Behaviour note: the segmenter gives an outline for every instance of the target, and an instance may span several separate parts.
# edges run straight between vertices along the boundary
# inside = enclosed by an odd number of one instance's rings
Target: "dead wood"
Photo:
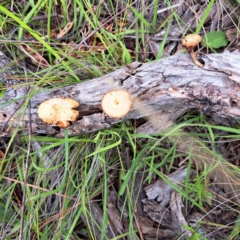
[[[164,207],[169,204],[171,194],[173,190],[174,190],[172,186],[171,186],[166,182],[162,180],[157,180],[157,181],[145,187],[144,189],[149,200],[157,199],[156,200],[161,203],[159,204]],[[179,168],[179,169],[172,173],[167,176],[168,180],[173,183],[177,185],[181,185],[180,184],[186,177],[187,173],[187,169],[185,168]]]
[[[192,233],[188,230],[186,230],[186,227],[188,227],[188,224],[183,215],[182,210],[182,209],[184,206],[182,202],[182,195],[181,197],[179,193],[173,192],[171,195],[171,201],[170,206],[172,217],[172,227],[177,230],[178,233],[182,233],[188,240],[192,235]]]
[[[94,239],[100,239],[102,238],[102,234],[101,230],[104,226],[105,228],[105,236],[107,236],[108,237],[102,239],[106,239],[113,238],[118,234],[116,232],[114,233],[113,229],[110,223],[104,225],[103,213],[102,210],[97,203],[92,201],[92,202],[87,203],[87,212],[88,210],[91,216],[92,214],[92,218],[88,218],[88,220],[85,215],[82,214],[81,217],[82,221],[86,224],[85,225],[90,227],[91,230],[92,228],[92,234],[94,235]]]
[[[178,136],[172,136],[170,137],[175,144],[177,144],[177,150],[178,152],[187,154],[190,158],[192,162],[196,165],[198,170],[207,170],[208,175],[216,184],[219,188],[223,190],[227,194],[226,198],[222,197],[222,201],[229,202],[227,201],[233,202],[240,203],[240,191],[239,174],[234,170],[234,166],[225,160],[217,153],[211,151],[202,143],[200,139],[192,136],[188,133],[184,132],[178,132]],[[157,198],[157,200],[162,206],[166,206],[170,200],[170,195],[173,190],[173,188],[162,180],[158,180],[144,188],[144,189],[149,200]],[[186,175],[186,168],[180,168],[166,177],[173,183],[178,185],[185,179]]]
[[[221,159],[218,153],[214,153],[209,150],[206,146],[202,144],[200,140],[196,138],[191,136],[187,133],[183,133],[173,137],[173,141],[177,144],[177,148],[179,152],[186,153],[190,155],[192,160],[197,166],[197,168],[202,170],[207,169],[210,178],[216,182],[217,186],[224,190],[225,193],[228,194],[228,198],[222,200],[227,202],[228,201],[233,202],[240,203],[240,190],[239,175],[235,169],[234,171],[234,166],[223,159]]]
[[[143,64],[139,63],[134,63],[104,76],[74,85],[62,88],[49,90],[43,87],[38,89],[34,88],[28,89],[12,85],[11,87],[5,76],[12,72],[8,68],[6,59],[3,54],[0,57],[3,61],[0,65],[4,65],[0,74],[0,80],[9,86],[4,96],[0,101],[0,120],[1,136],[11,136],[12,132],[19,126],[19,132],[25,135],[28,131],[29,117],[23,103],[31,95],[30,107],[32,123],[31,127],[34,134],[51,134],[59,137],[63,137],[63,131],[55,126],[50,126],[44,123],[38,118],[37,111],[39,104],[44,100],[55,97],[70,97],[81,103],[79,105],[80,117],[77,122],[72,123],[68,130],[70,136],[91,132],[110,127],[114,124],[124,120],[109,118],[103,114],[100,105],[101,100],[103,95],[107,92],[114,89],[125,89],[132,95],[133,105],[130,112],[124,119],[136,119],[164,112],[168,114],[170,123],[175,120],[176,109],[185,110],[192,108],[198,109],[204,113],[214,116],[226,118],[232,117],[238,119],[240,118],[240,88],[238,84],[240,76],[240,52],[232,52],[234,53],[214,54],[205,55],[202,59],[205,63],[203,69],[193,64],[189,55],[175,55],[171,57],[157,61]]]
[[[118,208],[117,207],[117,203],[118,197],[116,192],[112,190],[109,195],[108,198],[107,207],[108,217],[111,223],[112,227],[113,228],[114,228],[117,233],[122,234],[124,230],[123,224],[121,218],[121,214]]]

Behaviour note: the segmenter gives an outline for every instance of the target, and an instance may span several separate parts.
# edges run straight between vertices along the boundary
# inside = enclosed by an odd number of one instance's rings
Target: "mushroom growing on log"
[[[174,120],[190,108],[198,110],[217,119],[227,123],[230,118],[240,119],[240,56],[239,52],[231,53],[227,52],[222,54],[210,54],[203,57],[205,64],[204,69],[197,66],[193,63],[189,62],[189,56],[182,54],[145,64],[137,63],[132,63],[130,67],[124,67],[116,71],[101,77],[95,79],[59,89],[41,89],[41,92],[34,94],[30,94],[25,87],[9,87],[0,101],[0,120],[1,136],[11,136],[13,131],[18,130],[20,134],[28,134],[30,121],[33,134],[45,134],[60,137],[64,137],[64,131],[41,121],[38,116],[38,108],[41,102],[54,97],[65,98],[70,96],[78,102],[81,102],[79,109],[81,113],[81,118],[74,122],[68,128],[68,132],[69,136],[96,131],[101,129],[108,128],[124,119],[131,119],[146,118],[150,119],[151,123],[155,121],[160,125],[169,126],[174,123]],[[131,95],[132,102],[132,106],[128,114],[123,118],[110,118],[103,113],[101,107],[101,101],[105,93],[119,88],[124,89]],[[236,177],[227,175],[223,175],[219,168],[215,168],[212,172],[212,178],[218,177],[220,183],[227,192],[235,190],[238,194],[240,190]],[[193,139],[186,135],[182,135],[175,139],[178,149],[186,153]],[[12,72],[5,66],[9,66],[6,61],[1,62],[1,54],[0,57],[0,66],[2,70],[0,74],[0,80],[9,85],[5,76]],[[25,100],[32,96],[30,100],[31,122],[25,108],[21,108]],[[202,154],[202,147],[195,144],[193,148],[195,151],[198,146],[195,156]],[[205,163],[210,167],[209,161],[217,160],[205,155],[207,159]],[[159,131],[159,126],[153,126],[151,133]],[[196,157],[193,162],[199,163],[202,159]],[[203,167],[203,162],[198,165]],[[230,189],[224,186],[230,186]],[[228,165],[223,169],[227,169]]]
[[[40,89],[39,93],[34,94],[30,101],[32,122],[31,127],[34,134],[49,134],[60,137],[64,136],[64,131],[41,121],[38,116],[38,107],[44,101],[50,98],[63,98],[70,97],[76,101],[81,103],[79,110],[81,113],[81,118],[74,122],[68,128],[69,136],[96,131],[104,128],[108,128],[124,119],[135,119],[147,117],[163,112],[169,114],[169,121],[174,122],[175,116],[179,115],[179,111],[185,111],[190,108],[198,109],[203,113],[208,114],[214,117],[223,119],[232,118],[240,119],[240,89],[238,80],[240,75],[240,55],[239,52],[214,54],[204,55],[205,68],[198,68],[194,63],[190,63],[187,55],[181,54],[149,63],[132,63],[131,68],[125,67],[101,77],[88,81],[58,89]],[[21,109],[21,105],[30,95],[26,88],[21,85],[18,87],[9,87],[0,101],[0,120],[1,136],[10,136],[15,129],[18,129],[19,134],[28,132],[29,116],[26,112],[22,115],[26,108]],[[131,96],[132,106],[128,114],[123,118],[110,118],[103,113],[101,107],[101,101],[104,95],[108,92],[117,89],[125,89]],[[1,68],[0,78],[5,84],[7,81],[5,76],[10,73],[5,64]]]
[[[74,100],[70,98],[51,98],[41,103],[38,109],[38,114],[40,119],[49,124],[55,124],[61,128],[65,128],[69,126],[70,125],[69,121],[76,121],[79,115],[79,113],[77,110],[73,110],[73,108],[77,108],[80,104]]]
[[[182,44],[186,49],[189,53],[193,61],[197,66],[202,67],[204,66],[197,60],[194,50],[194,49],[202,40],[201,36],[197,34],[190,34],[186,36],[182,39]]]
[[[127,91],[123,90],[114,90],[105,94],[102,99],[101,106],[103,110],[104,113],[110,117],[117,118],[121,118],[125,116],[130,110],[132,103],[130,98],[130,94]]]

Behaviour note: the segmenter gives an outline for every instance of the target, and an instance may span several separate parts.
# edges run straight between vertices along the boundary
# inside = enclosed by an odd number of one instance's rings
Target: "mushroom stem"
[[[182,46],[185,47],[191,56],[192,59],[194,63],[195,64],[200,67],[204,67],[203,66],[196,58],[194,51],[194,47],[195,47],[200,43],[202,39],[201,36],[200,36],[196,34],[190,34],[186,36],[182,39]]]
[[[189,52],[192,59],[195,64],[200,67],[203,67],[203,64],[202,64],[197,60],[193,47]]]

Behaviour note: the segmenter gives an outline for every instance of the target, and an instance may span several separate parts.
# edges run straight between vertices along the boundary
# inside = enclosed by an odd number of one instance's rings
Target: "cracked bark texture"
[[[125,119],[136,119],[144,117],[157,116],[161,113],[165,114],[170,124],[179,116],[179,112],[182,114],[190,108],[195,108],[206,114],[223,118],[240,118],[240,88],[238,82],[240,82],[240,52],[235,52],[231,53],[227,52],[222,54],[213,54],[205,55],[202,59],[205,63],[203,69],[193,64],[189,55],[175,55],[171,57],[157,61],[142,64],[137,62],[101,77],[74,85],[57,89],[33,88],[28,89],[12,85],[7,81],[6,76],[10,74],[12,70],[7,66],[9,65],[4,55],[0,54],[0,65],[2,69],[0,76],[0,80],[7,86],[7,90],[0,102],[0,120],[1,136],[11,136],[12,132],[19,126],[18,130],[20,134],[26,134],[28,131],[29,117],[25,108],[29,103],[25,102],[31,95],[30,102],[31,117],[32,123],[31,125],[33,134],[50,134],[59,137],[63,137],[63,130],[55,126],[51,126],[44,123],[38,118],[37,110],[40,103],[47,99],[57,97],[69,97],[74,99],[80,103],[80,118],[67,128],[70,136],[91,132],[110,127],[114,124],[120,122]],[[118,89],[125,89],[131,94],[133,103],[131,110],[125,118],[115,119],[107,117],[101,110],[101,99],[106,92]]]

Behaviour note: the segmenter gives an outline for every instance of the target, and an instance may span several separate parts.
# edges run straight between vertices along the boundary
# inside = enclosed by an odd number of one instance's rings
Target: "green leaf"
[[[223,31],[215,31],[213,32],[207,33],[204,38],[203,38],[201,43],[203,47],[207,47],[215,49],[226,46],[228,43],[226,36],[226,33]]]
[[[1,99],[4,95],[6,90],[5,88],[1,88],[3,87],[3,83],[1,81],[0,83],[0,97]]]

